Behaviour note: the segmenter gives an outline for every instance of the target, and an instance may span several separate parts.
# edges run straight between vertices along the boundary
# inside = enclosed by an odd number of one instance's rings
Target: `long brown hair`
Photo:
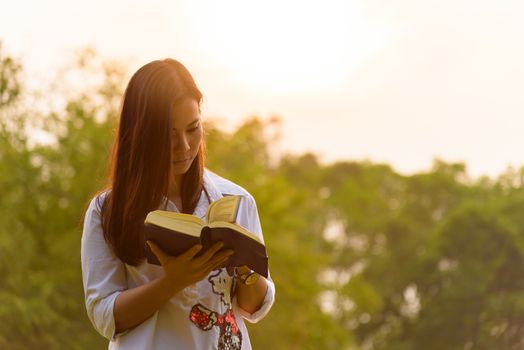
[[[145,257],[144,240],[140,233],[140,228],[148,212],[157,209],[167,197],[170,177],[172,108],[185,99],[194,99],[200,105],[202,101],[202,95],[188,70],[178,61],[171,59],[152,61],[140,68],[132,77],[126,89],[122,103],[118,132],[114,141],[112,155],[110,161],[109,190],[102,206],[102,226],[105,239],[119,259],[128,264],[136,266]],[[181,185],[181,199],[184,213],[193,213],[203,188],[204,144],[202,140],[198,154],[183,178]]]

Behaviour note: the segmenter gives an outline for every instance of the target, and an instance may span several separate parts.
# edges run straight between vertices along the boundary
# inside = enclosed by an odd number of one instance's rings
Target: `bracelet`
[[[256,283],[260,277],[260,275],[254,271],[248,269],[248,271],[239,274],[238,271],[238,267],[236,270],[239,280],[245,285],[252,285]]]

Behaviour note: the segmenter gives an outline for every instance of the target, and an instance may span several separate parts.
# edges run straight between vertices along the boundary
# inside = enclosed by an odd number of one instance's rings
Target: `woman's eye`
[[[198,126],[190,129],[189,130],[190,132],[194,132],[198,130],[200,128]]]

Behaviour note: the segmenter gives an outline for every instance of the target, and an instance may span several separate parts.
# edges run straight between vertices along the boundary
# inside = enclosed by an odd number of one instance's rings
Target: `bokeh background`
[[[524,349],[524,136],[524,39],[524,3],[517,1],[470,0],[414,1],[401,0],[247,1],[67,1],[8,1],[0,7],[0,296],[0,349],[66,349],[107,348],[107,341],[93,330],[85,313],[80,267],[81,219],[89,199],[106,184],[107,159],[123,90],[133,71],[151,60],[168,57],[179,59],[190,69],[204,95],[208,168],[242,185],[256,197],[270,258],[271,273],[277,287],[276,302],[268,317],[249,328],[255,349],[346,349],[361,350]]]

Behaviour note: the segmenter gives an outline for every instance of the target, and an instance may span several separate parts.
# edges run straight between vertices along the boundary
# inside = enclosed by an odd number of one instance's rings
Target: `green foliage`
[[[377,179],[377,166],[355,165],[337,166],[339,180],[330,182],[334,195],[330,199],[332,205],[345,213],[347,245],[339,254],[337,261],[340,266],[345,266],[353,275],[340,290],[340,301],[347,297],[356,305],[340,316],[340,321],[348,325],[360,344],[373,349],[502,349],[519,348],[523,337],[521,304],[522,298],[519,293],[524,275],[523,264],[524,222],[522,218],[523,202],[520,172],[506,174],[493,184],[482,179],[475,183],[466,178],[464,165],[436,162],[431,172],[407,177],[392,176],[390,171],[382,171]],[[357,245],[351,242],[359,237],[365,244]],[[382,197],[376,195],[377,191],[386,195]]]
[[[430,171],[409,176],[398,175],[388,165],[365,162],[344,162],[322,165],[314,155],[284,156],[276,163],[271,154],[273,142],[266,131],[278,125],[278,119],[267,122],[251,117],[230,134],[211,123],[206,124],[207,164],[210,169],[244,186],[256,198],[270,258],[270,270],[277,289],[275,305],[266,318],[256,325],[249,325],[252,343],[255,349],[383,349],[404,350],[433,349],[520,349],[524,338],[524,202],[524,169],[511,169],[497,179],[469,180],[464,164],[450,164],[437,160]],[[45,113],[31,108],[25,103],[20,63],[0,51],[0,243],[0,349],[78,349],[107,347],[107,341],[94,331],[85,313],[79,256],[82,216],[89,199],[105,185],[107,160],[124,80],[124,68],[99,61],[91,50],[82,54],[74,71],[86,81],[95,76],[99,77],[83,91],[68,92],[48,91],[47,98],[67,101],[63,107]],[[40,129],[50,134],[50,143],[34,143],[32,129]]]
[[[35,111],[10,108],[18,102],[20,84],[11,69],[10,83],[2,85],[5,90],[0,92],[10,104],[1,110],[6,112],[0,123],[1,142],[0,153],[0,186],[4,195],[0,198],[0,214],[3,224],[0,230],[0,269],[4,277],[0,283],[0,321],[3,326],[0,332],[0,348],[11,349],[43,348],[54,349],[81,349],[102,346],[106,342],[94,335],[85,313],[82,284],[79,267],[79,249],[81,216],[88,198],[101,186],[113,121],[96,122],[94,117],[98,112],[98,108],[85,98],[69,102],[62,115],[54,114],[44,116]],[[31,146],[31,134],[26,131],[29,122],[42,125],[49,131],[55,131],[55,142],[50,145]],[[12,62],[1,57],[0,62]]]
[[[322,313],[317,299],[323,290],[322,284],[316,283],[316,278],[330,260],[329,251],[320,234],[325,224],[326,207],[317,199],[319,186],[310,175],[319,174],[320,167],[314,158],[307,155],[300,158],[287,158],[279,166],[269,166],[268,142],[264,138],[264,130],[268,125],[257,119],[249,119],[231,135],[219,131],[211,125],[207,126],[208,165],[210,169],[244,186],[256,199],[269,253],[272,278],[277,286],[276,301],[272,310],[264,320],[258,324],[249,327],[254,348],[289,349],[297,349],[342,348],[349,343],[349,335],[328,315]]]

